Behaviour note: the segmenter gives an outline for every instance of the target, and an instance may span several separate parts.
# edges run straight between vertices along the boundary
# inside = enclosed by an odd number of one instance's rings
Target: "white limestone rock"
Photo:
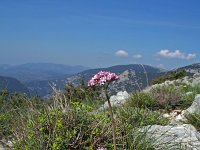
[[[125,103],[127,99],[128,99],[130,95],[125,91],[123,92],[121,91],[117,93],[117,94],[110,97],[110,101],[112,106],[119,106]],[[108,108],[108,102],[104,102],[106,103],[100,108]]]
[[[173,126],[169,125],[165,126],[158,125],[146,126],[139,131],[147,133],[146,134],[147,138],[151,139],[153,141],[153,145],[156,150],[161,150],[165,149],[172,150],[179,149],[180,147],[186,150],[200,150],[200,133],[197,132],[197,131],[192,125],[188,124],[185,124],[181,125]]]

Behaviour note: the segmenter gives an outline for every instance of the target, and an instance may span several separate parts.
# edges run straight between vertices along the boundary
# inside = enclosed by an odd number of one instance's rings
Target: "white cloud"
[[[161,50],[156,54],[160,57],[167,58],[173,58],[180,59],[191,60],[195,58],[196,56],[196,55],[194,52],[193,54],[191,53],[187,54],[183,53],[179,50],[171,51],[167,49],[163,49]]]
[[[158,64],[157,67],[160,68],[164,69],[165,68],[164,64]]]
[[[128,55],[128,53],[124,50],[119,50],[115,52],[115,55],[119,57],[127,57]]]
[[[137,54],[132,56],[134,57],[132,58],[137,59],[141,59],[143,56],[141,54]]]
[[[192,53],[194,54],[188,54],[186,57],[187,60],[191,60],[195,58],[196,56],[196,54]]]

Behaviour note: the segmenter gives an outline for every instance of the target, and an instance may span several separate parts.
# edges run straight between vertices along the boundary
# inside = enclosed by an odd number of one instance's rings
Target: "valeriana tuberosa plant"
[[[108,93],[108,87],[111,82],[115,80],[119,79],[119,76],[114,73],[103,71],[101,71],[99,72],[91,78],[92,79],[88,82],[88,86],[92,87],[95,86],[102,86],[105,93],[106,98],[108,102],[109,107],[109,111],[112,122],[113,138],[114,150],[116,150],[116,125],[115,120],[113,114],[112,107],[110,101],[110,97]]]

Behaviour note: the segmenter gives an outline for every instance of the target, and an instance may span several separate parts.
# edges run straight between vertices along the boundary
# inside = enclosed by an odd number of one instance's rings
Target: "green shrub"
[[[49,104],[44,104],[43,109],[39,109],[33,104],[27,105],[27,109],[23,108],[22,110],[17,112],[19,117],[15,127],[11,126],[14,134],[13,137],[15,139],[14,148],[18,150],[25,149],[32,149],[33,146],[36,149],[48,149],[52,150],[67,149],[85,149],[89,150],[96,149],[100,146],[109,149],[113,149],[112,134],[112,130],[108,112],[101,111],[97,111],[92,107],[83,102],[64,102],[64,97],[60,97],[61,101],[59,98],[54,99],[54,102]],[[115,109],[116,113],[117,133],[117,137],[118,149],[131,149],[135,150],[140,149],[153,149],[152,146],[151,141],[146,139],[144,134],[137,132],[137,128],[147,125],[152,124],[164,124],[169,120],[162,118],[161,114],[145,109],[136,108],[136,107],[125,106],[123,107]],[[32,101],[30,102],[37,103]]]
[[[161,113],[157,112],[158,111],[153,111],[146,109],[142,109],[134,107],[124,107],[118,110],[118,117],[120,121],[124,127],[128,126],[128,131],[131,128],[138,128],[144,126],[156,124],[161,125],[166,125],[168,123],[168,119],[164,118]]]
[[[7,139],[13,135],[13,131],[24,123],[22,122],[27,119],[27,112],[32,110],[34,108],[41,109],[43,106],[41,99],[34,97],[30,98],[23,94],[17,94],[19,93],[11,94],[7,92],[4,91],[0,92],[0,99],[1,103],[0,112],[0,138],[2,138]]]
[[[11,124],[10,123],[12,118],[10,114],[8,113],[4,113],[0,112],[0,141],[2,137],[3,139],[3,137],[6,138],[10,135],[11,135],[12,131]]]
[[[186,109],[191,106],[194,100],[195,96],[194,94],[190,94],[188,95],[183,95],[182,98],[179,103],[179,108],[182,109]]]
[[[189,124],[192,124],[199,132],[200,130],[200,114],[195,114],[197,113],[191,114],[187,113],[185,116],[187,120],[188,125]]]
[[[195,86],[187,85],[183,85],[182,84],[181,89],[184,93],[191,92],[195,94],[200,94],[200,84],[199,84]]]
[[[191,105],[195,98],[196,94],[200,94],[200,85],[198,85],[194,87],[193,87],[189,85],[184,85],[180,86],[182,93],[184,93],[182,96],[182,98],[180,102],[180,108],[182,109],[186,109],[191,106]],[[190,94],[186,94],[187,92],[191,92]]]
[[[141,132],[137,130],[133,130],[133,132],[131,129],[132,132],[129,131],[129,132],[126,136],[125,140],[127,144],[126,145],[126,149],[124,146],[124,149],[137,150],[154,150],[153,143],[153,139],[147,138],[147,133],[145,132]]]
[[[80,84],[76,86],[71,83],[68,83],[65,88],[63,93],[66,99],[70,101],[70,102],[74,101],[72,102],[82,102],[86,100],[91,101],[97,100],[101,100],[102,98],[100,96],[101,92],[99,88],[98,87],[94,87],[92,88],[87,86],[84,82],[85,81],[80,81]]]
[[[55,91],[53,92],[51,97],[49,100],[50,103],[53,103],[55,99],[59,100],[63,105],[68,104],[71,102],[79,102],[83,103],[87,105],[89,105],[96,108],[96,110],[99,106],[100,105],[104,103],[106,101],[100,96],[101,94],[101,92],[99,88],[97,87],[92,87],[94,88],[89,87],[81,80],[79,84],[77,85],[71,84],[73,83],[68,83],[65,88],[62,92]],[[60,104],[59,104],[60,106],[62,105]]]
[[[173,85],[168,85],[170,86],[159,86],[151,89],[150,92],[152,96],[153,96],[156,101],[157,104],[159,108],[166,109],[174,109],[181,104],[180,103],[180,102],[182,98],[183,93],[182,92],[179,88]]]
[[[154,98],[148,93],[142,92],[137,92],[133,94],[132,94],[126,103],[128,106],[132,107],[147,108],[151,108],[155,107],[156,102]]]
[[[30,149],[33,147],[36,149],[50,149],[54,150],[67,149],[83,149],[96,148],[100,145],[109,146],[105,143],[112,143],[109,137],[105,136],[110,126],[109,122],[110,122],[109,118],[103,114],[97,114],[91,113],[92,109],[91,107],[79,102],[73,102],[64,110],[54,108],[50,109],[46,109],[46,111],[42,113],[36,113],[33,117],[29,116],[28,120],[26,122],[24,127],[21,127],[21,131],[14,134],[19,135],[15,137],[15,149]],[[23,136],[20,135],[23,133]]]

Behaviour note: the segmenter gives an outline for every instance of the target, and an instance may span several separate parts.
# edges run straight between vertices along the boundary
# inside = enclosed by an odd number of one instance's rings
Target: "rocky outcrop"
[[[190,124],[183,124],[187,122],[187,119],[185,118],[185,114],[200,113],[200,94],[197,94],[192,104],[188,109],[184,110],[174,110],[168,114],[164,114],[163,117],[169,118],[171,120],[170,124],[166,126],[162,126],[158,125],[147,126],[141,129],[141,131],[146,133],[147,138],[153,140],[153,144],[155,149],[157,150],[161,150],[165,149],[169,150],[173,149],[194,150],[200,150],[200,133],[196,130],[194,126]]]
[[[164,82],[159,84],[155,84],[150,87],[148,87],[145,89],[143,90],[146,92],[148,92],[152,89],[157,87],[168,86],[173,85],[175,86],[186,85],[194,87],[200,84],[200,73],[197,73],[192,76],[193,77],[185,76],[184,78],[170,81],[168,80]]]
[[[170,124],[173,125],[180,124],[184,124],[182,123],[187,122],[187,118],[186,120],[185,115],[190,114],[199,114],[200,112],[200,94],[197,94],[195,97],[195,98],[192,104],[188,109],[184,110],[173,110],[172,112],[164,114],[163,117],[168,118],[171,120]]]
[[[169,126],[163,126],[157,125],[147,126],[141,129],[141,131],[146,133],[146,137],[150,139],[153,143],[155,149],[157,150],[161,150],[165,149],[170,150],[180,149],[181,148],[185,150],[200,150],[200,133],[197,132],[197,131],[192,125],[188,124],[182,124],[184,125],[173,126],[167,125]]]

